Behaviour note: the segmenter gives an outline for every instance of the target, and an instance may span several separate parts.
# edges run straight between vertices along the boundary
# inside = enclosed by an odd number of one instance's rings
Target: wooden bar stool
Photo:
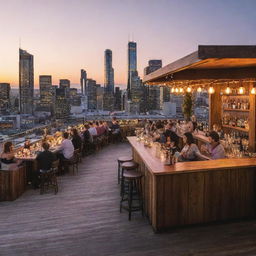
[[[123,175],[124,171],[138,171],[138,169],[139,165],[135,162],[133,161],[129,161],[131,162],[124,162],[121,166],[121,171],[120,176],[121,184],[120,195],[122,195],[122,193],[126,186],[124,185],[126,185],[123,179]]]
[[[120,205],[120,211],[121,213],[122,209],[126,209],[129,213],[128,218],[130,222],[131,218],[131,213],[135,211],[141,211],[143,217],[144,213],[143,208],[142,189],[142,185],[141,180],[143,175],[140,172],[131,170],[127,171],[125,170],[123,174],[122,185],[123,187],[125,182],[129,183],[128,184],[128,188],[127,191],[124,187],[120,190],[122,191]],[[127,202],[128,204],[127,206],[123,205],[124,202]],[[135,205],[136,200],[137,204]]]
[[[122,156],[117,159],[118,163],[118,185],[120,182],[121,166],[122,164],[126,162],[130,162],[133,161],[133,158],[129,156]]]

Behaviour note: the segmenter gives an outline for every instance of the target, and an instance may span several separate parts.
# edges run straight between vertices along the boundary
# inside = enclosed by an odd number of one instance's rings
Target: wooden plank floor
[[[24,195],[14,202],[0,202],[0,255],[48,255],[56,256],[61,255],[98,256],[105,255],[114,256],[169,255],[174,256],[179,255],[183,256],[230,255],[256,255],[256,221],[247,221],[236,223],[185,228],[162,234],[154,234],[146,219],[144,219],[137,212],[130,223],[126,212],[119,214],[119,189],[116,178],[116,160],[118,156],[131,153],[129,144],[121,144],[108,146],[98,153],[83,159],[83,163],[79,167],[79,175],[60,177],[60,190],[56,196],[52,193],[40,195],[38,190],[28,190]]]

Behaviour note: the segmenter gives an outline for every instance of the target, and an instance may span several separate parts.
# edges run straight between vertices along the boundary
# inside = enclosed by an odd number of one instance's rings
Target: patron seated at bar
[[[217,132],[213,131],[211,131],[209,135],[209,144],[205,145],[202,145],[201,150],[203,152],[209,155],[210,159],[220,159],[225,158],[225,150],[223,146],[220,142],[220,138]]]
[[[60,151],[59,156],[60,160],[64,160],[66,159],[68,160],[72,158],[74,153],[74,147],[71,141],[71,140],[68,139],[69,135],[68,132],[64,132],[63,135],[63,140],[61,144],[58,148],[57,150]]]
[[[3,151],[0,156],[1,160],[1,164],[0,169],[5,170],[15,169],[20,163],[21,165],[21,161],[17,161],[15,158],[14,153],[13,146],[12,142],[5,142],[3,147]]]
[[[183,137],[184,146],[178,158],[178,161],[181,162],[190,161],[205,160],[209,160],[209,158],[201,154],[197,146],[194,141],[194,139],[192,133],[188,132],[186,132]]]

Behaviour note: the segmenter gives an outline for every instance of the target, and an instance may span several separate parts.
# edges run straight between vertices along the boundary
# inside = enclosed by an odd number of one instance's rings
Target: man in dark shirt
[[[55,154],[49,151],[49,147],[50,147],[48,143],[46,142],[45,141],[42,145],[44,151],[39,153],[36,159],[38,164],[38,169],[41,170],[50,170],[51,166],[52,166],[52,162],[56,160],[56,158]]]
[[[40,178],[39,180],[40,173],[51,169],[52,165],[52,164],[57,158],[55,154],[49,151],[49,149],[50,145],[46,142],[45,141],[42,145],[44,151],[39,153],[36,158],[38,167],[36,172],[34,172],[34,178],[33,180],[34,188],[38,188],[40,183]]]

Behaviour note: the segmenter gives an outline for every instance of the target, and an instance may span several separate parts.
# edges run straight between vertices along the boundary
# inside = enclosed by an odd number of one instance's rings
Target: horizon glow
[[[34,55],[34,68],[35,88],[38,88],[39,75],[51,75],[53,84],[59,84],[59,79],[69,79],[72,85],[80,85],[80,69],[85,69],[89,78],[96,80],[100,84],[104,84],[104,49],[111,49],[113,54],[113,66],[115,74],[115,84],[127,86],[127,45],[129,40],[137,41],[137,63],[139,75],[143,78],[143,70],[147,65],[149,59],[162,59],[164,66],[196,50],[199,44],[256,44],[256,37],[254,30],[256,23],[255,17],[256,1],[252,0],[218,0],[214,1],[200,0],[106,0],[77,0],[73,1],[63,0],[39,0],[35,1],[29,0],[0,0],[0,23],[1,39],[0,56],[0,82],[10,83],[12,87],[18,87],[18,60],[19,39],[21,42],[21,48]]]

